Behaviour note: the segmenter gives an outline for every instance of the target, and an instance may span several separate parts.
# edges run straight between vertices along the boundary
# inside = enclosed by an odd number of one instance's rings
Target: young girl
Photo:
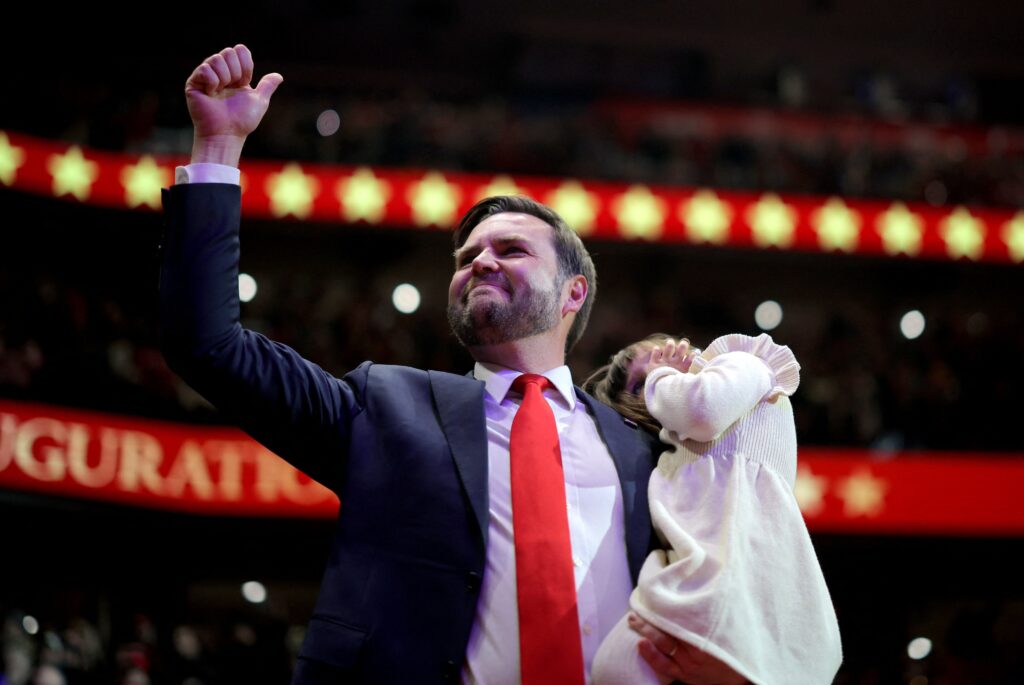
[[[659,334],[625,348],[587,381],[586,389],[624,415],[653,430],[671,447],[662,454],[648,487],[652,521],[665,549],[650,553],[630,600],[632,611],[655,628],[718,659],[746,679],[761,684],[831,684],[842,658],[837,621],[826,585],[794,495],[797,449],[792,409],[788,398],[799,385],[799,365],[788,347],[776,345],[768,335],[753,337],[736,334],[718,338],[702,353]],[[595,685],[657,684],[660,680],[637,651],[641,637],[630,629],[625,616],[606,638],[595,659],[592,676]]]

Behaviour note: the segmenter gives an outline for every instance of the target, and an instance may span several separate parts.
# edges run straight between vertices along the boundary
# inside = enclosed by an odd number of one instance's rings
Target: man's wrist
[[[191,159],[191,163],[210,163],[238,167],[243,146],[245,141],[245,137],[227,136],[218,136],[206,138],[194,138]]]

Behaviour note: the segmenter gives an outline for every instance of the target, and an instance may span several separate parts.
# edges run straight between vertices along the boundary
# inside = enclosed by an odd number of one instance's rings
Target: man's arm
[[[169,365],[198,391],[263,444],[330,488],[338,488],[351,419],[361,411],[368,367],[364,365],[340,381],[284,345],[241,327],[238,287],[240,188],[232,183],[179,184],[164,192],[166,224],[161,253],[161,346]],[[195,69],[186,83],[186,95],[195,130],[192,162],[237,166],[246,136],[257,127],[281,78],[278,74],[266,74],[255,89],[251,87],[252,57],[242,44],[211,56]]]

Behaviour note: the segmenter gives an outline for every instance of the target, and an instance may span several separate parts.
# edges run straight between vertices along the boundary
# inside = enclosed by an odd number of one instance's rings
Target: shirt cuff
[[[175,168],[175,184],[204,183],[222,183],[240,185],[240,170],[235,167],[214,163],[195,163]]]

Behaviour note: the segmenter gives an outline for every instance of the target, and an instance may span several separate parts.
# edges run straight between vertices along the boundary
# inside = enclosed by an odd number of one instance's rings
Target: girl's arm
[[[686,374],[670,366],[657,367],[647,375],[644,392],[648,409],[664,428],[676,433],[678,439],[691,439],[701,442],[713,440],[763,399],[770,399],[780,394],[792,394],[799,382],[799,366],[788,347],[776,345],[766,333],[756,337],[734,334],[716,339],[701,356],[696,358]]]

